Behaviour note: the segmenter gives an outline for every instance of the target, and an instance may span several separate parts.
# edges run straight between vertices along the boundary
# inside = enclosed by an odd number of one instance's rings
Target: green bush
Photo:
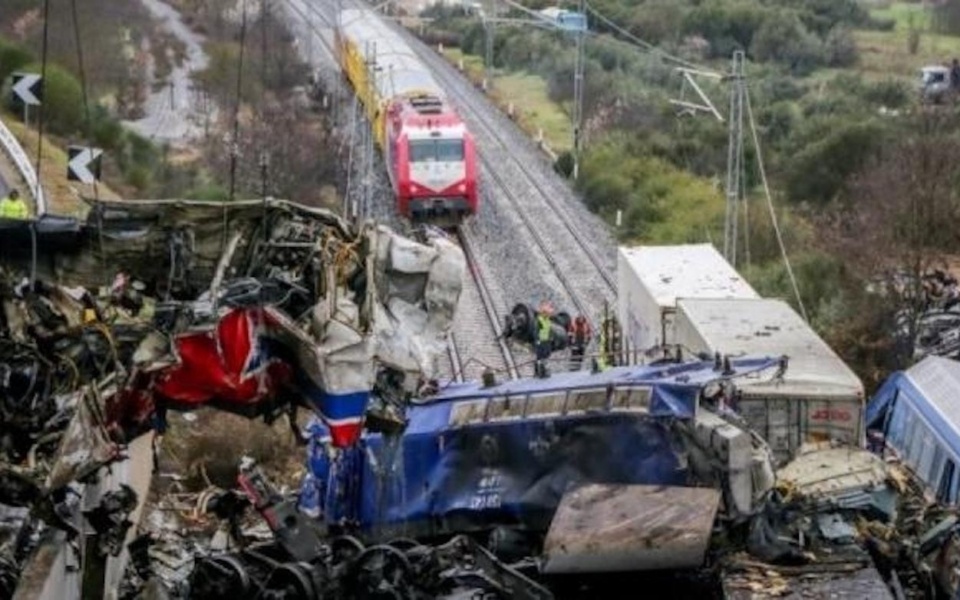
[[[555,171],[567,179],[572,175],[574,166],[574,159],[572,153],[569,151],[565,151],[559,154],[554,164]]]
[[[815,330],[823,332],[846,317],[844,289],[848,276],[842,260],[820,252],[794,253],[791,257],[791,264],[803,304],[811,323]],[[799,311],[796,295],[782,259],[777,258],[759,265],[752,265],[743,269],[744,275],[761,296],[779,298],[788,302]]]
[[[99,147],[109,151],[114,151],[121,147],[124,141],[124,130],[122,124],[116,119],[112,117],[104,107],[97,105],[92,108],[91,122],[91,133],[92,141]]]
[[[616,136],[592,144],[582,162],[578,184],[589,207],[612,223],[618,210],[623,211],[623,223],[617,234],[626,241],[651,241],[659,243],[675,243],[707,239],[711,230],[715,230],[723,214],[723,196],[707,180],[696,177],[673,166],[664,160],[637,152],[636,141],[623,136]]]
[[[827,34],[824,44],[825,59],[828,66],[838,68],[854,66],[859,61],[859,52],[856,43],[848,29],[841,27],[835,27]]]
[[[729,57],[733,51],[738,49],[747,50],[752,46],[755,35],[766,19],[769,9],[763,6],[750,2],[739,1],[726,3],[706,3],[694,8],[687,14],[682,26],[683,34],[703,36],[710,44],[709,54],[714,57]]]
[[[908,85],[901,81],[892,79],[889,79],[871,84],[865,87],[863,91],[863,96],[868,102],[889,108],[897,109],[905,107],[910,103],[912,96]]]
[[[47,64],[46,77],[43,83],[43,100],[42,107],[46,130],[52,133],[66,136],[74,134],[81,130],[84,122],[83,99],[82,89],[78,80],[66,70],[56,65]],[[41,65],[35,63],[25,66],[24,70],[30,72],[41,73]]]
[[[864,28],[877,31],[886,32],[894,31],[897,24],[897,20],[893,18],[875,18],[871,17],[863,24]]]
[[[9,76],[14,72],[19,70],[31,63],[34,59],[31,53],[17,45],[0,40],[0,80],[6,81]]]
[[[799,152],[790,162],[786,175],[785,187],[789,199],[795,202],[807,201],[822,205],[832,200],[845,189],[848,178],[862,168],[882,146],[884,138],[884,129],[876,123],[864,123],[844,126],[836,130],[821,141],[812,144]]]
[[[229,190],[223,186],[213,183],[207,183],[194,188],[185,193],[185,197],[190,199],[212,201],[225,201],[229,199]]]
[[[809,32],[795,12],[782,9],[764,20],[753,39],[750,49],[753,57],[761,61],[775,61],[786,65],[794,75],[805,75],[824,62],[824,53],[820,42],[816,36]]]
[[[152,172],[150,167],[137,165],[125,170],[125,180],[127,184],[135,188],[139,192],[144,192],[152,185]]]

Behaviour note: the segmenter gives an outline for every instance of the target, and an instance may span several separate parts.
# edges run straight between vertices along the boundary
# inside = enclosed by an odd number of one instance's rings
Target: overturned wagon
[[[327,426],[314,423],[307,475],[303,481],[300,508],[330,527],[352,524],[361,535],[375,540],[401,534],[428,538],[466,532],[488,536],[494,546],[512,545],[522,553],[539,548],[548,529],[556,540],[567,539],[580,519],[569,517],[557,532],[555,514],[563,501],[576,513],[576,500],[564,500],[568,492],[588,484],[628,488],[593,493],[616,505],[626,498],[648,497],[647,515],[662,526],[662,535],[638,534],[622,542],[627,564],[618,561],[618,567],[630,570],[698,565],[717,510],[701,520],[688,518],[703,506],[703,498],[693,498],[684,487],[702,479],[715,465],[701,462],[701,457],[725,444],[722,451],[729,461],[718,468],[727,473],[732,466],[736,472],[716,480],[747,484],[746,490],[723,489],[723,512],[733,519],[750,510],[756,491],[748,486],[760,480],[748,437],[718,418],[701,420],[698,405],[705,388],[775,369],[778,361],[771,359],[735,360],[730,372],[715,371],[713,363],[691,363],[658,367],[617,367],[600,373],[564,372],[549,379],[515,380],[487,388],[477,383],[455,384],[407,410],[407,429],[400,437],[365,433],[357,446],[332,456],[327,447],[331,438]],[[556,541],[552,563],[556,572],[568,572],[586,548]],[[677,550],[676,543],[691,536],[704,542],[695,558]],[[631,486],[667,486],[657,498]],[[617,520],[619,512],[611,509],[605,518]],[[681,516],[685,505],[691,513]],[[593,502],[598,511],[603,502]]]

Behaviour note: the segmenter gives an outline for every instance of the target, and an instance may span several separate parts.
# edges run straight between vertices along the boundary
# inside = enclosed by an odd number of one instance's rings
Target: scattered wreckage
[[[503,332],[504,338],[513,339],[531,346],[535,344],[537,336],[536,331],[537,308],[532,305],[524,303],[518,303],[512,309],[510,314],[505,317]],[[573,318],[565,311],[551,311],[549,316],[551,323],[551,350],[556,351],[564,350],[568,343],[568,331]]]
[[[172,202],[96,203],[87,224],[50,223],[37,256],[3,236],[1,382],[0,598],[97,598],[108,588],[123,598],[548,598],[599,589],[596,573],[684,571],[706,578],[728,598],[810,597],[828,588],[837,597],[932,597],[934,587],[956,594],[956,517],[926,497],[922,483],[904,466],[851,446],[805,447],[780,469],[774,452],[736,410],[740,387],[779,383],[790,363],[780,356],[680,360],[556,374],[546,379],[456,384],[433,381],[460,292],[464,257],[443,235],[415,243],[374,225],[356,229],[329,213],[279,201],[222,203]],[[134,478],[149,472],[151,446],[143,432],[166,428],[166,412],[205,406],[270,420],[307,406],[315,415],[305,429],[307,471],[297,491],[277,488],[250,462],[241,464],[236,489],[201,494],[192,517],[207,528],[169,527],[145,504],[146,488]],[[251,512],[267,526],[253,526]]]
[[[434,376],[460,292],[464,262],[458,246],[440,236],[419,244],[374,225],[356,229],[329,212],[269,199],[225,204],[193,201],[95,203],[86,224],[48,217],[32,225],[7,225],[1,245],[4,259],[0,291],[3,311],[0,326],[0,442],[2,446],[0,515],[17,517],[6,538],[0,540],[2,596],[68,598],[94,595],[107,584],[103,574],[57,578],[49,570],[90,563],[90,539],[98,546],[97,556],[109,562],[122,554],[133,514],[144,498],[122,480],[133,470],[143,471],[144,460],[125,466],[127,445],[151,429],[164,430],[166,411],[207,406],[269,420],[305,405],[329,425],[336,445],[348,446],[358,437],[369,407],[379,413],[366,424],[391,423],[398,411],[382,399],[407,397]],[[17,242],[23,236],[39,238],[36,245]],[[36,529],[47,532],[37,548]],[[381,404],[370,406],[374,389]],[[26,584],[15,584],[21,572]]]
[[[389,597],[394,598],[555,598],[574,577],[586,577],[578,585],[602,585],[595,575],[683,569],[711,579],[728,599],[820,597],[828,590],[836,598],[933,598],[953,574],[955,516],[924,497],[922,485],[909,471],[866,450],[834,442],[804,446],[797,457],[775,472],[772,450],[723,406],[736,385],[780,371],[780,358],[615,368],[597,373],[563,373],[550,378],[512,381],[485,387],[478,383],[453,384],[409,405],[404,432],[364,432],[356,446],[335,450],[329,427],[316,417],[308,426],[307,472],[298,493],[279,494],[254,468],[241,467],[239,491],[223,492],[207,508],[221,515],[234,541],[215,552],[208,547],[191,558],[190,576],[162,578],[172,597],[189,597],[199,584],[206,598],[239,593],[287,598]],[[264,518],[275,538],[251,543],[238,522],[251,506]]]

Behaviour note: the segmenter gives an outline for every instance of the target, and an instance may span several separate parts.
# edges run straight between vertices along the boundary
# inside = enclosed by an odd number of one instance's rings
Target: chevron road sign
[[[42,96],[42,78],[39,74],[18,72],[12,75],[12,90],[16,99],[26,105],[32,105],[36,106],[41,104]]]
[[[91,184],[100,179],[102,149],[77,146],[70,146],[68,149],[68,180],[80,181],[82,183]]]

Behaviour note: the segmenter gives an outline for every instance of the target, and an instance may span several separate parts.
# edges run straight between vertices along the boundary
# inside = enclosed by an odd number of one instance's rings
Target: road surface
[[[212,106],[205,111],[201,100],[192,88],[191,73],[205,69],[209,60],[203,49],[203,38],[192,31],[183,21],[179,12],[161,0],[139,0],[161,24],[164,30],[184,44],[186,51],[183,63],[174,67],[168,78],[161,82],[155,81],[153,62],[149,66],[150,93],[143,106],[145,116],[135,121],[123,121],[125,125],[147,138],[159,142],[182,143],[203,133],[205,119],[214,119]]]

